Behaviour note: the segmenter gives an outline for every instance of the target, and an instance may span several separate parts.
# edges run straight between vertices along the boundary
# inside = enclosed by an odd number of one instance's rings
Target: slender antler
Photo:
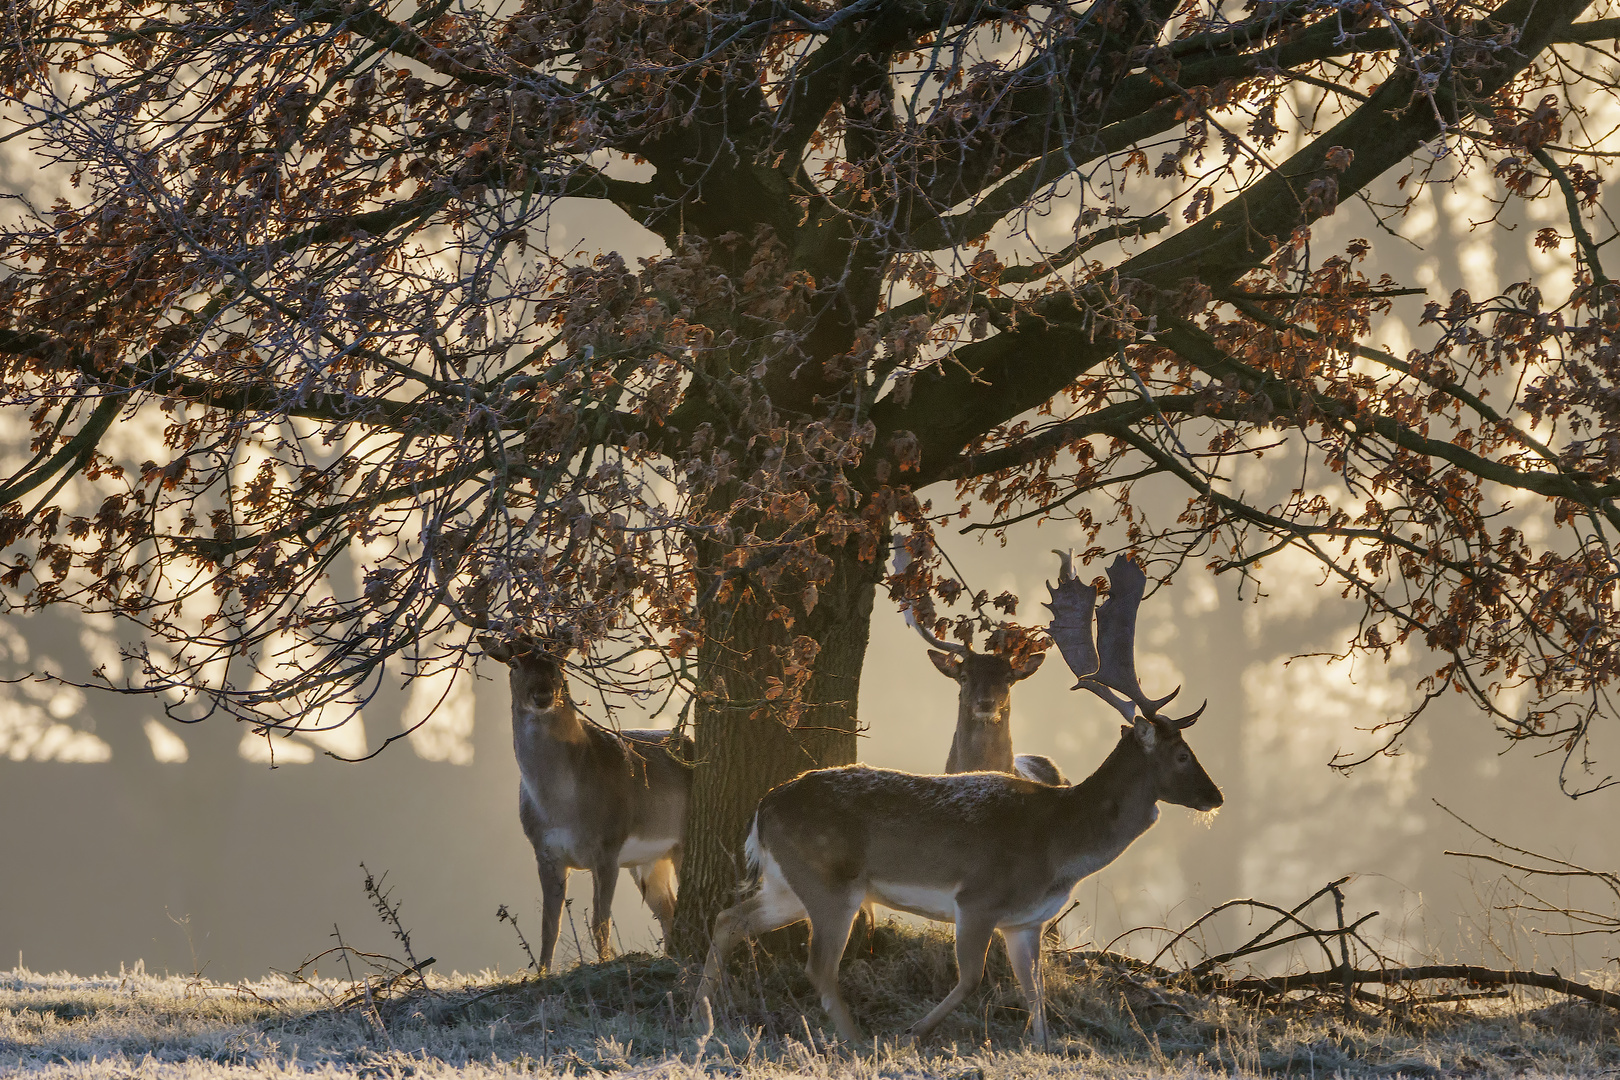
[[[1146,576],[1140,566],[1120,555],[1107,570],[1111,588],[1108,598],[1096,609],[1096,590],[1078,580],[1073,569],[1072,552],[1054,551],[1061,559],[1059,582],[1055,588],[1048,583],[1051,601],[1047,606],[1054,614],[1048,630],[1078,681],[1075,687],[1093,692],[1131,723],[1139,709],[1145,719],[1160,719],[1157,712],[1177,696],[1179,687],[1160,699],[1149,699],[1140,687],[1134,664],[1134,641],[1137,612],[1145,591]],[[1173,722],[1179,727],[1189,727],[1203,711],[1202,705],[1197,712]],[[1095,608],[1096,633],[1093,637],[1092,615]]]
[[[910,602],[906,602],[903,611],[905,621],[931,646],[937,649],[965,657],[972,654],[971,646],[942,640],[923,627],[916,618]],[[892,573],[896,576],[902,574],[909,565],[910,559],[909,549],[902,541],[895,544],[895,550],[892,566]]]

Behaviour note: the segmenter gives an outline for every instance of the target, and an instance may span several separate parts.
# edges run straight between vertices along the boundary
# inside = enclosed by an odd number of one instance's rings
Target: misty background
[[[527,959],[495,908],[507,904],[531,936],[540,928],[533,856],[518,823],[505,668],[484,659],[476,683],[459,681],[424,730],[360,764],[336,762],[305,738],[276,739],[273,770],[262,738],[223,718],[187,726],[164,720],[156,702],[25,679],[0,692],[0,958],[40,971],[102,972],[133,964],[229,981],[292,968],[335,942],[400,954],[363,894],[361,863],[388,878],[419,957],[434,956],[441,971],[520,970]],[[1369,929],[1399,954],[1552,964],[1567,972],[1606,966],[1608,940],[1545,938],[1490,913],[1502,898],[1490,869],[1442,852],[1490,849],[1438,807],[1435,800],[1496,837],[1603,868],[1620,866],[1613,789],[1572,801],[1557,790],[1561,757],[1529,744],[1512,749],[1456,694],[1432,708],[1391,757],[1377,757],[1344,776],[1326,765],[1337,752],[1364,753],[1385,740],[1367,729],[1402,712],[1431,657],[1397,649],[1390,664],[1353,666],[1291,655],[1335,648],[1357,614],[1305,559],[1268,559],[1265,599],[1191,565],[1143,603],[1138,634],[1139,671],[1149,694],[1183,683],[1183,703],[1211,702],[1189,739],[1228,800],[1212,822],[1176,807],[1118,861],[1082,884],[1063,927],[1068,944],[1103,943],[1135,924],[1184,925],[1215,902],[1242,895],[1290,906],[1333,878],[1349,874],[1347,917],[1379,910]],[[955,721],[955,685],[936,672],[887,597],[880,598],[861,694],[864,762],[922,772],[942,769]],[[1043,669],[1014,691],[1015,748],[1052,755],[1073,780],[1089,774],[1117,739],[1118,715],[1079,691],[1054,649]],[[1019,530],[1006,548],[958,536],[951,550],[971,589],[1014,590],[1027,623],[1058,563],[1048,549],[1078,541],[1064,524]],[[112,634],[54,613],[0,623],[0,659],[15,670],[87,671],[106,660]],[[321,738],[347,755],[397,734],[442,687],[393,681],[367,708],[362,721]],[[621,948],[652,948],[655,930],[627,874],[621,876],[615,912]],[[589,877],[573,875],[573,921],[584,923]],[[608,720],[600,701],[575,680],[575,697],[594,718]],[[559,957],[577,954],[565,919]],[[649,721],[622,710],[615,718],[627,727]]]
[[[161,702],[27,678],[46,671],[87,683],[98,668],[118,679],[120,627],[57,609],[34,617],[1,617],[0,700],[0,964],[89,975],[134,964],[228,981],[291,968],[332,945],[335,926],[352,946],[399,953],[362,891],[362,861],[392,889],[417,953],[442,971],[519,970],[527,958],[495,909],[505,903],[532,939],[540,927],[534,857],[518,823],[505,668],[484,660],[473,679],[388,680],[357,722],[330,732],[269,742],[223,717],[188,726],[164,718]],[[1333,878],[1347,875],[1346,916],[1379,911],[1368,930],[1395,954],[1616,972],[1610,939],[1547,937],[1560,924],[1504,917],[1500,879],[1489,866],[1443,853],[1491,849],[1437,804],[1507,842],[1605,869],[1620,869],[1620,789],[1573,800],[1559,793],[1563,755],[1538,742],[1512,747],[1457,693],[1443,696],[1397,746],[1345,775],[1327,767],[1336,754],[1365,755],[1388,737],[1372,730],[1415,704],[1418,680],[1439,664],[1419,648],[1395,648],[1388,663],[1330,663],[1360,613],[1306,556],[1285,550],[1258,567],[1263,590],[1188,562],[1141,606],[1138,667],[1150,695],[1184,684],[1180,704],[1211,703],[1188,739],[1228,800],[1211,822],[1174,806],[1119,860],[1082,884],[1063,927],[1068,944],[1103,944],[1140,923],[1182,927],[1214,903],[1243,895],[1289,907]],[[1568,280],[1570,251],[1535,249],[1532,236],[1561,209],[1549,202],[1509,206],[1492,225],[1494,178],[1470,174],[1425,189],[1387,237],[1362,203],[1316,225],[1314,247],[1324,256],[1358,235],[1377,237],[1383,247],[1367,268],[1431,290],[1399,305],[1369,342],[1401,356],[1423,340],[1417,313],[1461,284],[1479,298],[1524,278]],[[863,761],[917,771],[942,769],[954,729],[956,685],[937,673],[891,601],[880,593],[861,691]],[[1118,716],[1073,684],[1055,649],[1040,672],[1014,690],[1014,749],[1049,754],[1077,781],[1101,762],[1117,737]],[[1005,546],[985,532],[940,535],[970,589],[1017,593],[1019,622],[1044,625],[1044,580],[1057,576],[1051,549],[1084,544],[1076,525],[1055,521],[1014,527]],[[556,215],[547,243],[620,250],[628,261],[660,250],[639,228],[598,214]],[[1279,498],[1302,480],[1299,454],[1275,451],[1220,463],[1238,488]],[[0,188],[47,206],[66,179],[15,147],[0,159]],[[621,875],[614,916],[622,948],[652,948],[653,925],[627,876]],[[589,877],[575,874],[558,954],[566,964],[584,934]],[[1157,522],[1170,522],[1185,504],[1185,490],[1139,482],[1135,499]],[[120,426],[109,445],[140,461],[163,421],[141,416]],[[626,726],[666,726],[673,718],[614,713],[576,679],[573,695],[594,719]],[[1620,771],[1620,742],[1595,731],[1593,774],[1571,773],[1576,788]],[[1,468],[28,440],[25,415],[0,415]],[[369,761],[347,765],[321,751],[358,757],[438,707],[428,722]],[[1055,212],[1031,225],[1053,249],[1072,239],[1071,222]],[[1537,544],[1553,534],[1547,517],[1498,505]],[[1314,471],[1303,482],[1343,503],[1351,494]],[[77,483],[62,490],[63,506],[95,493]],[[1151,934],[1122,943],[1151,956]],[[944,486],[923,493],[954,507]]]

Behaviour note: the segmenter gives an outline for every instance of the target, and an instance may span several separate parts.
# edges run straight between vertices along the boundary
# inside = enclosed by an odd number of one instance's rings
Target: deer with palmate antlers
[[[854,1045],[862,1036],[838,989],[837,970],[856,910],[868,899],[935,920],[954,922],[959,980],[952,992],[909,1030],[920,1041],[980,983],[990,937],[1002,930],[1014,971],[1030,1009],[1033,1038],[1045,1042],[1044,994],[1039,971],[1042,926],[1060,912],[1078,881],[1109,864],[1156,821],[1161,800],[1208,812],[1222,806],[1223,796],[1181,735],[1204,709],[1174,721],[1157,714],[1175,695],[1149,700],[1138,685],[1133,657],[1135,617],[1146,579],[1141,569],[1121,556],[1108,571],[1112,592],[1097,614],[1098,642],[1091,635],[1096,592],[1076,579],[1066,555],[1058,586],[1052,590],[1052,635],[1081,686],[1099,695],[1127,719],[1114,750],[1090,777],[1071,787],[1052,787],[996,772],[925,776],[860,766],[811,771],[770,791],[760,802],[746,846],[761,881],[755,894],[719,914],[695,1004],[700,1011],[719,986],[726,956],[738,941],[806,919],[812,923],[808,975],[843,1039]]]
[[[681,759],[673,754],[668,730],[608,730],[584,718],[569,696],[561,658],[542,643],[524,636],[505,643],[484,635],[479,640],[485,654],[509,666],[514,747],[520,772],[519,807],[521,824],[536,854],[543,901],[539,967],[549,970],[558,937],[569,872],[577,868],[593,873],[593,895],[590,934],[600,960],[610,956],[611,907],[620,867],[628,867],[645,900],[659,921],[666,943],[670,940],[690,780],[691,739],[680,739]]]
[[[957,643],[940,639],[920,624],[909,604],[904,610],[905,621],[931,647],[927,654],[936,669],[959,685],[956,727],[944,770],[948,774],[981,771],[1013,773],[1043,784],[1067,784],[1067,779],[1052,759],[1044,755],[1013,753],[1010,721],[1012,686],[1036,673],[1045,659],[1044,653],[1035,653],[1014,664],[1001,654],[977,652],[970,643]],[[911,561],[906,546],[897,544],[892,571],[899,576]]]

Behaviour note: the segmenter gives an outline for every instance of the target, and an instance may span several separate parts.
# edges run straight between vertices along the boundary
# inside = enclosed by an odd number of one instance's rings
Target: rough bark
[[[801,612],[790,632],[743,592],[710,625],[715,629],[698,653],[710,687],[717,687],[712,675],[722,676],[724,692],[700,703],[695,712],[696,767],[688,820],[672,948],[677,954],[700,958],[707,950],[714,915],[732,902],[747,873],[743,844],[759,799],[773,787],[809,769],[852,763],[856,759],[858,694],[881,560],[861,557],[855,541],[832,555],[838,567],[808,617]],[[802,699],[811,705],[792,728],[770,714],[754,716],[764,695],[769,672],[780,668],[770,657],[769,648],[799,633],[813,638],[821,647]]]

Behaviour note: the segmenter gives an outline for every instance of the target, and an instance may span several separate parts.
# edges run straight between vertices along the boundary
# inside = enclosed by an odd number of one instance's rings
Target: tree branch
[[[1620,493],[1620,482],[1596,485],[1564,473],[1526,470],[1476,454],[1448,440],[1430,438],[1398,422],[1361,407],[1313,393],[1304,393],[1287,383],[1258,372],[1224,353],[1207,333],[1186,321],[1174,320],[1156,336],[1157,341],[1216,378],[1237,377],[1250,393],[1267,395],[1276,406],[1276,415],[1296,415],[1308,399],[1313,411],[1343,423],[1353,424],[1356,431],[1368,430],[1402,449],[1451,464],[1470,474],[1499,485],[1557,499],[1565,499],[1601,512],[1613,527],[1620,529],[1620,508],[1612,503]]]
[[[1279,167],[1196,224],[1121,264],[1118,279],[1136,279],[1165,291],[1192,277],[1219,291],[1271,257],[1275,246],[1331,209],[1331,204],[1310,200],[1305,191],[1319,179],[1339,190],[1360,190],[1441,132],[1436,107],[1452,117],[1483,101],[1513,78],[1587,7],[1591,0],[1508,0],[1484,23],[1520,33],[1516,49],[1504,48],[1469,73],[1479,88],[1465,100],[1456,93],[1460,74],[1435,89],[1436,108],[1425,107],[1415,73],[1404,69],[1386,80],[1368,102]],[[1042,402],[1107,357],[1116,346],[1101,316],[1058,294],[1020,318],[1015,329],[957,349],[954,363],[915,381],[908,406],[885,399],[872,412],[883,433],[905,430],[927,432],[922,448],[925,474],[944,467],[977,437]],[[1341,174],[1326,163],[1329,149],[1350,149],[1354,160]],[[919,416],[948,417],[943,422],[912,420]],[[1105,297],[1096,297],[1096,311],[1105,310]]]
[[[1527,986],[1550,990],[1620,1010],[1620,994],[1567,979],[1559,975],[1511,969],[1494,969],[1471,965],[1427,965],[1369,970],[1335,968],[1331,970],[1279,976],[1255,976],[1223,981],[1205,980],[1201,988],[1207,992],[1238,995],[1254,993],[1275,994],[1313,987],[1338,987],[1344,983],[1389,985],[1422,980],[1454,980],[1477,986]]]

